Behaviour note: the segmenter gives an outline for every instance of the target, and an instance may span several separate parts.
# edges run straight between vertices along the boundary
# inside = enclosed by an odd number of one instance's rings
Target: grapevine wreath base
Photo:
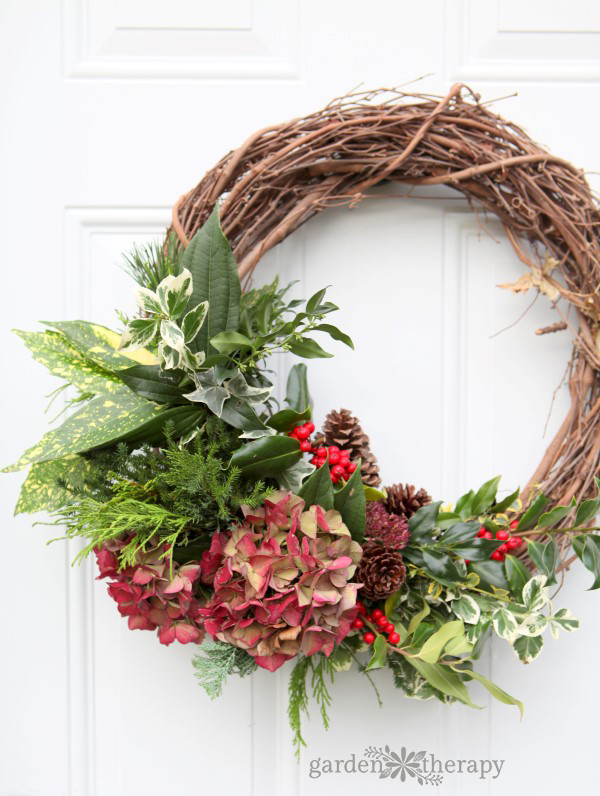
[[[535,143],[455,85],[444,99],[381,92],[344,99],[311,116],[260,131],[222,161],[175,207],[172,228],[162,243],[134,249],[127,259],[140,312],[134,317],[119,315],[121,334],[84,320],[47,323],[45,332],[18,332],[34,357],[65,382],[68,416],[6,471],[30,467],[16,510],[22,512],[49,511],[68,537],[83,541],[78,558],[94,553],[98,569],[129,628],[155,631],[161,643],[203,643],[193,667],[210,697],[219,695],[228,674],[247,675],[259,667],[274,671],[291,660],[289,716],[298,750],[303,742],[300,723],[311,689],[326,721],[330,678],[354,665],[371,681],[371,671],[388,666],[396,686],[409,696],[473,704],[466,684],[477,679],[496,699],[522,709],[522,704],[473,668],[492,633],[507,641],[525,664],[541,654],[544,632],[573,631],[579,624],[566,609],[555,610],[551,602],[573,557],[581,559],[600,587],[600,537],[597,533],[600,394],[598,388],[598,210],[582,174]],[[552,328],[577,325],[570,371],[571,411],[525,490],[498,495],[499,476],[447,506],[405,482],[383,487],[367,435],[349,409],[330,412],[319,432],[312,421],[306,365],[296,363],[290,372],[284,409],[275,405],[268,366],[271,353],[284,351],[306,359],[330,356],[313,334],[353,347],[350,337],[328,321],[337,308],[322,289],[306,301],[291,300],[277,281],[256,289],[248,280],[261,255],[315,213],[333,204],[359,202],[369,187],[384,179],[420,184],[447,183],[501,219],[521,260],[531,269],[512,289],[534,288],[548,296],[563,319]]]

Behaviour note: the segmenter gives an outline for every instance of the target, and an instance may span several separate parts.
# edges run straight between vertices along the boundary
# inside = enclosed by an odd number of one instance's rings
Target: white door
[[[600,67],[600,12],[595,2],[546,0],[431,0],[427,3],[294,0],[162,0],[3,0],[0,5],[2,230],[2,461],[8,463],[45,431],[44,396],[57,385],[29,357],[9,328],[34,328],[37,320],[81,317],[113,323],[113,310],[130,302],[131,285],[119,268],[119,252],[164,230],[173,202],[227,151],[259,128],[312,110],[358,86],[395,85],[433,72],[414,89],[442,94],[455,79],[468,82],[487,99],[512,95],[496,107],[559,155],[592,172],[600,170],[597,140]],[[65,545],[44,543],[61,532],[12,514],[22,475],[2,475],[2,570],[0,796],[109,796],[210,793],[315,796],[343,789],[349,796],[396,787],[420,793],[420,786],[346,773],[309,777],[309,760],[360,757],[367,745],[426,750],[439,759],[505,759],[498,779],[448,774],[436,792],[450,794],[591,792],[595,778],[599,687],[596,675],[598,592],[586,593],[591,576],[575,568],[558,598],[582,620],[582,631],[551,642],[538,661],[524,668],[505,645],[495,644],[482,669],[526,703],[526,718],[473,689],[484,711],[406,700],[383,673],[375,677],[385,704],[380,710],[368,684],[356,672],[336,678],[331,730],[323,732],[314,707],[302,762],[293,761],[286,721],[287,670],[229,683],[224,698],[211,703],[193,680],[190,647],[161,647],[153,635],[128,631],[89,565],[71,569]],[[439,199],[371,198],[355,210],[333,210],[314,220],[272,253],[258,269],[259,280],[278,272],[299,282],[304,295],[326,284],[342,310],[338,321],[357,341],[356,350],[310,366],[311,388],[320,420],[328,409],[349,406],[360,416],[381,462],[384,479],[414,482],[450,501],[466,488],[502,471],[506,488],[525,483],[566,408],[561,390],[549,412],[569,355],[566,335],[534,336],[534,329],[556,320],[541,298],[516,326],[492,336],[518,319],[533,298],[508,295],[494,286],[515,279],[523,271],[494,222],[483,232],[462,200],[441,193]]]

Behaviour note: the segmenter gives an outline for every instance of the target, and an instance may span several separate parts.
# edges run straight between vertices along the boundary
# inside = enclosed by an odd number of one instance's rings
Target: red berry
[[[512,521],[509,526],[511,530],[516,530],[519,524],[519,520],[516,519]]]
[[[310,435],[309,430],[304,426],[296,427],[295,432],[296,437],[301,440],[307,440]]]
[[[489,531],[485,531],[484,535],[483,533],[483,538],[488,540],[492,540],[493,538],[493,534]]]
[[[319,460],[317,456],[313,456],[310,460],[310,463],[316,466],[318,466],[318,464]]]
[[[523,544],[523,540],[522,537],[516,536],[513,537],[513,538],[509,540],[508,545],[510,549],[515,549],[519,547]]]
[[[356,600],[356,607],[359,613],[364,614],[366,613],[366,608],[364,604],[360,601]]]
[[[468,559],[464,559],[465,564],[467,565],[471,563],[472,562]]]
[[[509,531],[505,530],[498,530],[496,533],[496,539],[504,541],[509,539],[510,535]]]
[[[352,474],[356,469],[356,464],[352,462],[351,462],[347,465],[346,469],[349,474]]]
[[[339,465],[336,465],[332,468],[331,473],[339,478],[345,474],[344,468]]]
[[[395,627],[393,623],[389,622],[383,627],[384,632],[385,632],[389,634],[395,632]]]
[[[481,527],[477,533],[477,537],[483,537],[486,532],[486,528],[483,526],[481,526]]]
[[[309,435],[313,433],[315,429],[315,424],[310,421],[309,421],[303,425],[309,431]]]
[[[508,550],[509,549],[507,544],[505,543],[504,543],[498,547],[497,550],[498,551],[505,554]]]
[[[295,429],[288,433],[288,436],[294,438],[298,439],[296,431],[296,429]]]
[[[331,481],[335,484],[337,484],[339,482],[340,478],[337,476],[331,475]]]
[[[372,611],[372,615],[373,619],[377,619],[383,616],[383,611],[379,609],[376,609]]]
[[[327,448],[323,446],[322,446],[317,449],[316,453],[320,458],[325,459],[327,458]]]
[[[400,635],[396,632],[394,632],[389,635],[389,642],[393,644],[397,644],[400,640]]]
[[[352,623],[352,627],[356,629],[360,629],[364,627],[364,621],[361,619],[357,617]]]
[[[497,550],[492,553],[491,558],[496,561],[503,561],[505,557],[504,553],[499,550]]]
[[[314,457],[314,459],[312,460],[316,467],[319,468],[324,465],[324,460],[319,457]]]
[[[346,450],[341,450],[340,452],[340,456],[342,460],[349,460],[350,456],[350,451]]]
[[[340,457],[338,453],[331,453],[330,451],[329,456],[329,460],[330,464],[335,465],[339,463]]]
[[[364,642],[368,644],[372,644],[375,640],[375,634],[372,632],[368,632],[364,634],[363,638]]]
[[[310,452],[312,448],[311,444],[308,440],[305,440],[301,441],[300,446],[301,451],[306,452]]]
[[[387,617],[383,616],[381,616],[377,618],[376,623],[380,628],[384,629],[385,627],[388,623]]]
[[[340,454],[340,450],[339,447],[335,446],[330,446],[329,449],[330,456],[332,454]]]

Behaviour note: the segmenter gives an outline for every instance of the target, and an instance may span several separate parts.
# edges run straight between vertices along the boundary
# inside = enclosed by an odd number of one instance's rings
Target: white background
[[[357,86],[396,85],[433,72],[414,88],[445,93],[453,80],[467,81],[488,100],[518,93],[494,106],[555,152],[591,172],[600,170],[598,131],[600,12],[593,1],[526,0],[397,2],[345,0],[234,0],[213,4],[198,0],[2,0],[0,7],[0,143],[2,246],[2,460],[7,464],[46,430],[44,395],[56,386],[10,333],[10,327],[34,329],[37,320],[80,317],[114,323],[113,309],[130,303],[131,285],[120,269],[119,251],[162,232],[172,203],[224,154],[260,127],[308,112]],[[558,599],[582,620],[582,631],[548,643],[542,658],[524,668],[505,645],[495,644],[481,669],[526,702],[526,718],[473,689],[484,710],[409,701],[393,689],[386,672],[375,676],[386,706],[379,710],[369,685],[353,672],[337,678],[331,730],[322,731],[316,710],[306,732],[308,748],[299,767],[293,760],[285,720],[288,669],[229,684],[225,697],[212,704],[192,679],[190,647],[161,647],[151,633],[129,632],[89,567],[72,570],[65,545],[44,546],[54,530],[11,515],[23,475],[2,475],[2,569],[0,783],[1,796],[105,796],[226,793],[315,796],[343,788],[347,794],[421,791],[418,785],[344,774],[308,779],[308,759],[360,756],[367,744],[428,750],[440,758],[504,758],[503,775],[494,782],[447,774],[438,794],[475,794],[592,792],[595,782],[598,687],[597,593],[585,593],[591,576],[575,567]],[[491,337],[521,316],[533,297],[515,297],[494,287],[524,272],[495,222],[482,229],[457,195],[442,194],[437,200],[397,198],[388,186],[356,210],[335,210],[311,222],[260,264],[259,277],[299,278],[305,296],[327,283],[340,307],[339,324],[355,337],[356,352],[336,349],[336,359],[310,365],[311,387],[319,420],[330,407],[349,406],[360,416],[380,459],[385,482],[409,480],[448,500],[500,471],[506,488],[525,484],[566,407],[560,390],[544,436],[552,393],[561,381],[570,348],[566,335],[536,337],[533,330],[556,319],[542,297],[515,327]]]

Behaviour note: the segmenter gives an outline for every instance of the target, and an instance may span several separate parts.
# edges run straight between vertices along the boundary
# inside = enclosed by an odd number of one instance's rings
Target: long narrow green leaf
[[[466,669],[457,669],[453,667],[455,671],[460,672],[462,675],[475,680],[482,684],[494,698],[505,704],[516,706],[519,710],[521,718],[522,719],[524,715],[524,707],[521,701],[510,695],[494,683],[486,678],[478,672]]]

